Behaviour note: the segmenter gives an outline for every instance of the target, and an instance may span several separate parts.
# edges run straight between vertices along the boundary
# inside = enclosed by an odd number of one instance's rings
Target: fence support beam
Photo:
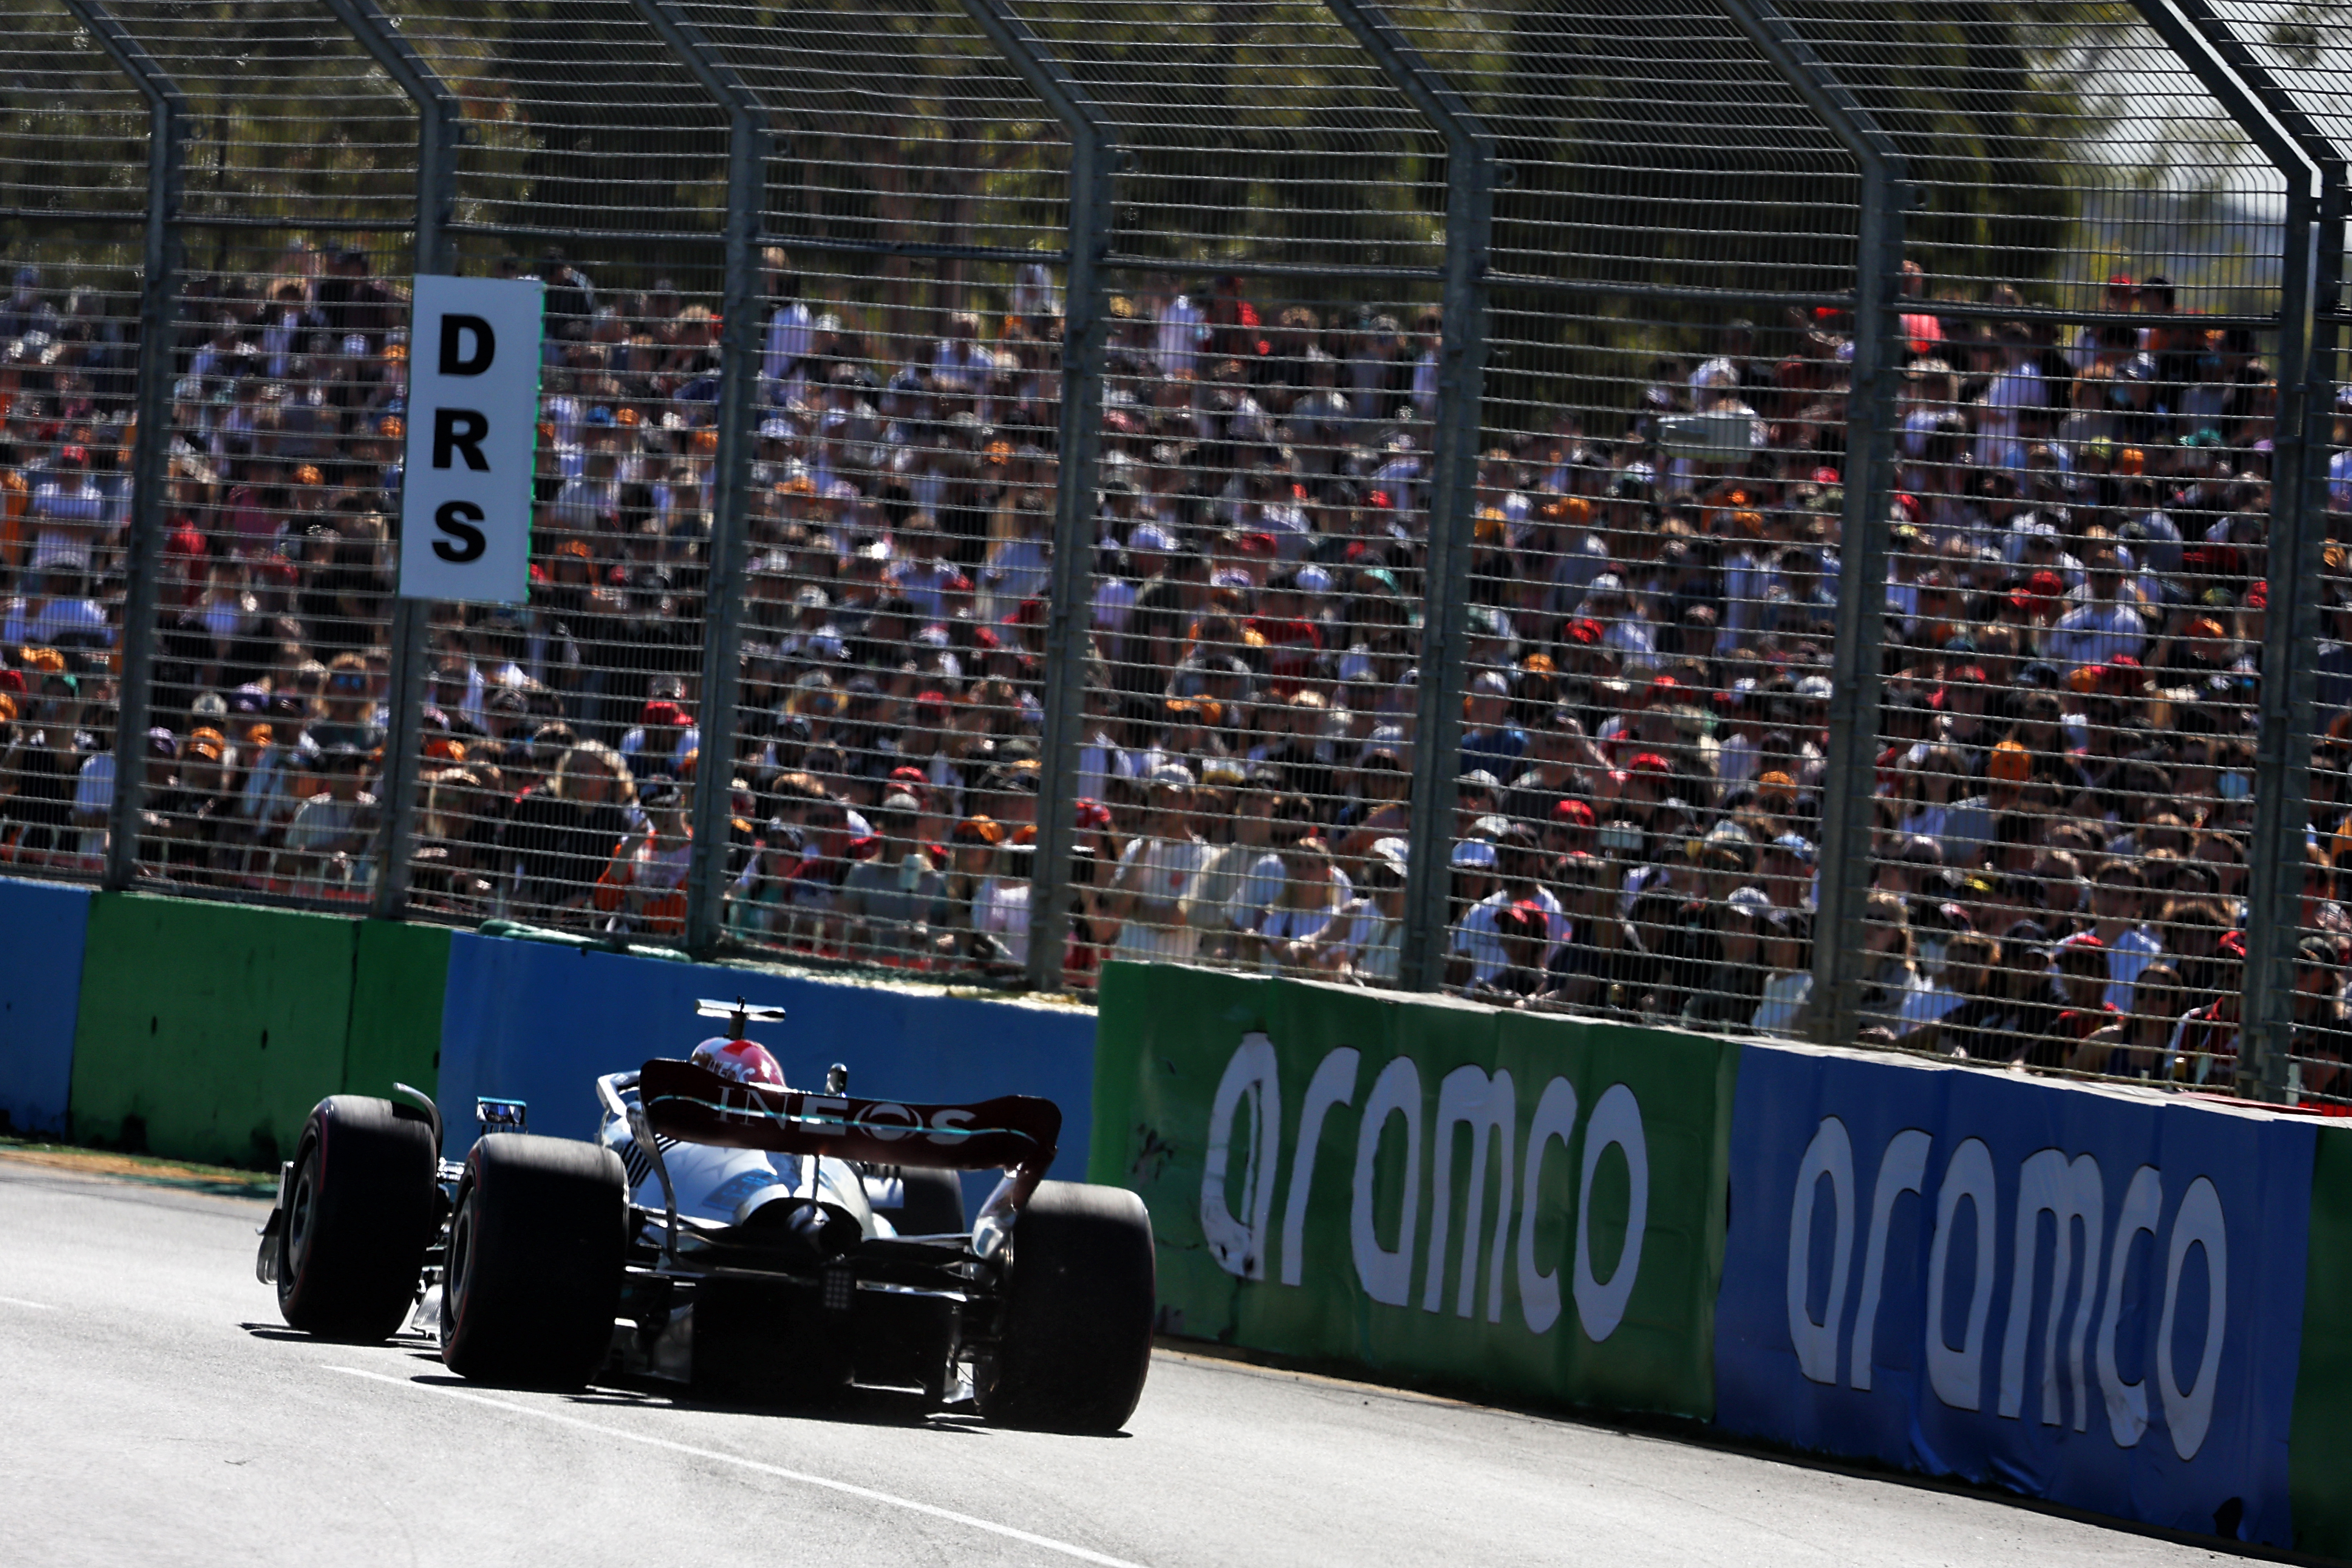
[[[456,95],[373,0],[323,0],[328,7],[416,107],[419,116],[413,268],[419,274],[445,274],[455,270],[446,229],[455,189],[455,156],[461,107]],[[377,874],[371,912],[379,918],[397,919],[404,912],[410,888],[430,606],[423,601],[395,596],[393,608],[384,761],[379,784],[381,817],[376,852]]]
[[[1406,900],[1400,945],[1399,984],[1407,990],[1435,991],[1444,977],[1453,828],[1460,763],[1469,604],[1467,595],[1481,429],[1493,203],[1497,174],[1496,142],[1475,114],[1378,6],[1362,0],[1323,0],[1326,6],[1444,141],[1447,153],[1447,196],[1433,462],[1423,587],[1424,613],[1418,670]]]
[[[714,955],[724,935],[724,899],[731,843],[731,795],[745,591],[750,466],[760,348],[757,242],[762,226],[770,138],[766,114],[759,100],[673,0],[632,0],[639,15],[729,117],[729,165],[721,330],[721,378],[711,534],[704,604],[703,675],[698,713],[700,738],[690,817],[693,838],[687,881],[686,946],[699,958]]]
[[[1097,526],[1100,420],[1103,404],[1105,293],[1102,259],[1108,251],[1112,227],[1111,179],[1118,151],[1105,116],[1082,85],[999,0],[960,0],[963,9],[1062,124],[1070,140],[1068,239],[1055,524],[1047,614],[1041,768],[1030,905],[1027,981],[1037,991],[1061,990],[1073,889],[1071,878],[1085,699],[1092,659],[1091,604]]]
[[[146,740],[151,717],[158,574],[167,496],[167,473],[181,254],[180,216],[188,103],[176,83],[98,0],[64,0],[68,7],[120,69],[133,79],[149,105],[150,121],[147,207],[143,250],[130,521],[126,544],[126,595],[122,623],[114,752],[115,772],[103,885],[113,891],[130,887],[137,875],[138,824],[144,805]]]
[[[2315,652],[2320,637],[2326,472],[2337,331],[2317,325],[2315,315],[2337,310],[2345,225],[2345,162],[2336,146],[2204,0],[2134,0],[2136,10],[2284,177],[2286,184],[2276,368],[2279,395],[2272,471],[2272,513],[2267,540],[2266,608],[2255,771],[2255,818],[2248,851],[2247,954],[2237,1086],[2242,1094],[2274,1102],[2289,1099],[2295,955],[2300,938],[2303,854],[2309,816],[2308,766],[2315,700]]]
[[[1872,115],[1769,0],[1717,0],[1723,10],[1855,159],[1861,176],[1853,342],[1838,597],[1819,850],[1811,1026],[1817,1040],[1851,1045],[1858,1036],[1878,722],[1893,472],[1895,386],[1892,352],[1899,342],[1899,276],[1904,247],[1904,208],[1910,196],[1906,161]]]

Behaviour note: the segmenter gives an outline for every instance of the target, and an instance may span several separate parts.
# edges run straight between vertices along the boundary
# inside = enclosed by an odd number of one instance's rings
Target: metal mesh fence
[[[672,944],[683,934],[688,794],[701,748],[700,666],[715,482],[727,118],[633,5],[617,0],[500,7],[418,3],[390,6],[404,34],[465,105],[451,229],[460,273],[538,279],[547,287],[529,605],[523,607],[435,605],[428,631],[411,898],[420,910],[456,918],[506,917]]]
[[[19,8],[0,23],[0,51],[8,60],[5,127],[0,135],[0,266],[9,283],[0,311],[0,727],[6,738],[0,758],[0,856],[22,873],[93,878],[101,867],[105,802],[94,795],[111,764],[113,687],[121,639],[122,543],[129,509],[127,451],[133,439],[132,372],[141,348],[138,295],[148,124],[145,103],[62,9]]]
[[[1,314],[7,852],[26,868],[265,898],[403,904],[376,852],[390,831],[413,912],[983,980],[1087,983],[1107,956],[1200,962],[1724,1029],[1812,1034],[2000,1065],[2343,1101],[2344,833],[2345,446],[2336,360],[2350,6],[1760,3],[1352,5],[548,0],[499,8],[404,0],[363,48],[363,5],[77,1],[11,18],[0,235],[14,288]],[[404,723],[394,576],[419,110],[375,62],[394,29],[457,101],[447,265],[547,284],[529,604],[421,606],[422,717]],[[160,344],[139,290],[149,139],[143,71],[182,96],[181,281]],[[148,706],[134,854],[109,858],[117,669]],[[137,387],[167,353],[171,444],[151,494],[133,480]],[[730,217],[730,163],[756,122],[765,163]],[[729,257],[751,255],[751,321],[729,321]],[[730,329],[745,330],[750,398],[731,420]],[[91,17],[117,21],[147,63],[99,46]]]
[[[1967,5],[1922,6],[1916,27],[1890,37],[1869,6],[1807,3],[1791,15],[1901,148],[1918,189],[1905,276],[1904,368],[1869,915],[1864,1037],[1951,1054],[2107,1076],[2228,1082],[2236,1073],[2234,931],[2242,929],[2265,544],[2273,510],[2284,177],[2157,33],[2126,8],[2057,5],[2005,15]],[[2087,143],[2087,155],[2061,165],[2050,149]]]
[[[2287,670],[2308,686],[2295,695],[2310,706],[2288,710],[2275,770],[2254,761],[2260,789],[2281,788],[2287,832],[2247,847],[2257,861],[2267,853],[2283,888],[2267,911],[2250,910],[2250,920],[2274,920],[2286,933],[2267,978],[2278,1027],[2275,1091],[2291,1100],[2340,1110],[2352,1100],[2344,981],[2352,954],[2345,901],[2352,893],[2352,837],[2346,834],[2352,795],[2346,779],[2352,759],[2352,691],[2343,681],[2352,594],[2352,403],[2343,381],[2344,153],[2352,133],[2342,94],[2352,82],[2352,7],[2333,4],[2264,6],[2231,3],[2214,5],[2216,29],[2242,48],[2255,69],[2271,78],[2282,119],[2315,152],[2325,176],[2316,225],[2315,328],[2310,366],[2307,460],[2325,466],[2308,480],[2300,556],[2284,563],[2294,589],[2274,616],[2266,604],[2244,637],[2256,647],[2275,636],[2287,650]],[[2278,918],[2289,897],[2294,914]]]
[[[1218,3],[1171,9],[1109,4],[1019,7],[1049,58],[1065,64],[1096,101],[1124,161],[1116,183],[1091,627],[1078,765],[1083,910],[1109,956],[1210,963],[1386,984],[1397,980],[1421,584],[1429,521],[1438,292],[1446,197],[1443,143],[1324,6]]]
[[[1025,973],[1040,754],[1038,626],[1056,472],[1065,300],[1061,254],[1067,151],[1060,127],[961,11],[922,0],[886,6],[693,5],[686,9],[771,116],[759,423],[748,522],[751,544],[741,699],[728,736],[741,837],[729,864],[729,930],[753,947],[950,977],[1011,979]]]
[[[1449,982],[1495,996],[1707,1026],[1794,1031],[1810,992],[1812,871],[1818,852],[1853,348],[1857,182],[1854,162],[1727,16],[1705,7],[1486,5],[1463,13],[1408,7],[1397,18],[1489,124],[1514,178],[1496,195],[1494,295],[1470,595],[1474,605]]]

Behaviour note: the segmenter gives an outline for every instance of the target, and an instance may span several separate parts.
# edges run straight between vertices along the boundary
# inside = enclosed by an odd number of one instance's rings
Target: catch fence
[[[1107,957],[1197,962],[2342,1105],[2352,861],[2352,463],[2338,359],[2352,5],[1958,0],[1492,0],[1380,7],[1361,0],[39,0],[1,22],[0,255],[5,853],[17,873],[437,920],[501,919],[711,952],[872,965],[954,982],[1084,988]],[[528,604],[451,605],[397,597],[410,274],[538,278],[547,296]]]

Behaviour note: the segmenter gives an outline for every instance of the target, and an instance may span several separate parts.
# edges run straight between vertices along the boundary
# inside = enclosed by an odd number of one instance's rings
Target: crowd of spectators
[[[682,929],[692,784],[707,752],[730,768],[728,927],[756,944],[950,973],[1013,974],[1025,963],[1061,383],[1059,296],[1040,268],[963,309],[863,304],[766,255],[740,704],[705,714],[698,684],[720,378],[715,300],[665,279],[614,288],[556,256],[494,264],[549,288],[530,605],[434,612],[415,881],[424,906],[661,940]],[[2233,1073],[2277,385],[2251,332],[2202,326],[2163,277],[2112,279],[2090,325],[2065,327],[2004,291],[1944,313],[1909,271],[1872,861],[1865,1038],[2027,1068],[2221,1083]],[[1479,455],[1448,986],[1487,1001],[1774,1032],[1805,1016],[1842,524],[1852,321],[1797,314],[1653,331],[1658,351],[1626,384],[1585,384]],[[1161,278],[1111,299],[1069,971],[1117,955],[1190,960],[1381,984],[1398,973],[1438,350],[1436,311],[1270,299],[1240,278]],[[392,569],[404,435],[404,302],[362,252],[300,247],[192,284],[175,353],[170,491],[139,855],[145,875],[179,883],[358,899],[377,877]],[[0,314],[0,732],[6,855],[18,863],[89,870],[105,850],[137,342],[127,300],[20,269]],[[2297,1070],[2304,1095],[2338,1096],[2351,923],[2336,901],[2352,647],[2324,643],[2299,953]],[[2352,637],[2342,548],[2329,545],[2328,637]],[[2352,469],[2338,457],[2327,521],[2352,512]]]

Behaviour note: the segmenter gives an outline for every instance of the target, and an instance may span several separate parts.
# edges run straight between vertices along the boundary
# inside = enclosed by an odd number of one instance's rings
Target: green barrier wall
[[[343,1092],[388,1097],[395,1081],[435,1094],[441,1050],[443,1009],[453,933],[444,927],[357,921],[352,1005],[341,1082]]]
[[[1182,968],[1116,964],[1104,974],[1097,1037],[1092,1179],[1131,1186],[1147,1199],[1158,1239],[1162,1325],[1169,1332],[1539,1401],[1711,1416],[1714,1310],[1723,1251],[1727,1143],[1738,1047],[1700,1037]],[[1529,1138],[1540,1136],[1531,1183]]]
[[[2301,1352],[2290,1441],[2290,1483],[2296,1551],[2352,1560],[2352,1129],[2332,1124],[2322,1129],[2315,1150]]]
[[[382,1095],[395,1079],[433,1092],[449,939],[446,931],[148,896],[100,894],[91,907],[75,1039],[70,1121],[77,1140],[134,1147],[173,1157],[265,1167],[290,1154],[304,1119],[320,1097],[344,1090]]]

